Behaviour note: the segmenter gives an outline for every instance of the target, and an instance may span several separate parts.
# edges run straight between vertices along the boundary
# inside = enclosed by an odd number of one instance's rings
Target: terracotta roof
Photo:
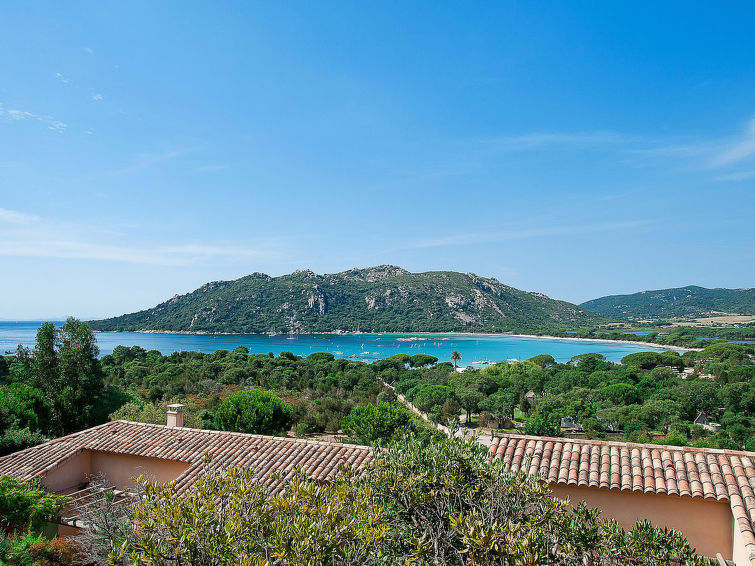
[[[0,474],[14,474],[23,479],[40,478],[85,450],[97,451],[185,462],[190,466],[176,479],[179,491],[183,491],[201,475],[205,455],[211,453],[213,466],[224,467],[243,466],[255,469],[257,475],[275,492],[282,484],[269,478],[271,471],[287,475],[297,466],[317,480],[326,480],[336,473],[340,465],[360,469],[372,458],[372,450],[368,447],[346,444],[186,428],[178,428],[126,421],[114,421],[70,435],[0,458]]]
[[[531,475],[539,474],[550,483],[565,485],[594,487],[606,489],[729,501],[736,521],[742,534],[751,563],[755,566],[755,453],[729,450],[667,446],[605,441],[513,435],[499,435],[493,441],[489,453],[492,458],[501,460],[506,470],[523,471]]]

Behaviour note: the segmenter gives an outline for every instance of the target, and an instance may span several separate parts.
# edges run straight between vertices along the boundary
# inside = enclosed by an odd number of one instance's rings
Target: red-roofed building
[[[739,566],[755,566],[755,536],[752,529],[755,518],[755,453],[736,451],[588,440],[511,435],[500,435],[495,438],[490,448],[490,455],[508,470],[540,475],[547,482],[557,497],[568,498],[574,503],[585,501],[589,506],[600,508],[605,516],[614,518],[626,528],[630,528],[640,519],[648,519],[658,526],[681,530],[699,553],[709,556],[721,555]]]
[[[711,556],[719,553],[739,566],[755,566],[755,454],[746,452],[514,435],[499,435],[493,439],[489,456],[507,469],[540,476],[549,483],[555,495],[573,502],[584,501],[630,529],[638,519],[647,518],[655,524],[681,530],[699,553]],[[253,468],[259,478],[275,493],[282,483],[269,477],[273,471],[288,476],[296,466],[320,481],[328,481],[342,465],[361,470],[373,457],[372,449],[363,446],[184,428],[174,407],[169,426],[122,421],[111,422],[0,458],[0,474],[13,474],[23,479],[39,478],[49,491],[64,493],[78,492],[77,497],[89,497],[85,487],[91,476],[104,475],[115,489],[127,491],[139,474],[158,482],[175,481],[182,493],[203,474],[205,455],[213,455],[213,465],[224,467],[241,466]],[[63,513],[58,533],[67,534],[77,524],[75,515]]]

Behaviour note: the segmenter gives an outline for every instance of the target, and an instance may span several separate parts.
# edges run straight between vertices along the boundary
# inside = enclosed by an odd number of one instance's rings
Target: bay
[[[331,352],[337,357],[350,358],[369,362],[400,353],[412,355],[422,353],[436,356],[442,361],[450,361],[451,352],[458,350],[462,356],[461,365],[480,367],[486,362],[496,362],[514,359],[523,360],[539,354],[550,354],[559,362],[565,362],[576,355],[592,352],[604,355],[609,361],[618,362],[626,355],[641,351],[663,351],[662,347],[609,341],[580,341],[569,339],[477,334],[367,334],[259,335],[219,335],[165,334],[126,332],[96,333],[102,356],[111,353],[117,345],[139,346],[148,350],[155,349],[166,355],[176,351],[190,351],[211,352],[221,349],[231,350],[237,346],[245,346],[253,353],[278,355],[282,350],[305,356],[315,352]],[[13,352],[18,345],[33,347],[36,332],[41,322],[37,321],[0,322],[0,354]]]

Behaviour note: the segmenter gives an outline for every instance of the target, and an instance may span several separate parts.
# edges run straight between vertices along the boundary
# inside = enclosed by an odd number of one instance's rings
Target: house
[[[335,475],[341,464],[358,470],[372,459],[373,453],[370,448],[356,445],[187,428],[183,428],[183,412],[175,406],[168,411],[167,426],[126,421],[114,421],[50,441],[0,458],[0,474],[14,474],[24,481],[38,477],[47,490],[72,496],[73,503],[59,518],[58,534],[63,537],[77,532],[76,500],[93,496],[87,485],[94,476],[104,476],[115,490],[121,493],[133,488],[133,479],[142,475],[149,480],[161,483],[175,480],[180,494],[193,485],[205,470],[205,455],[212,455],[211,465],[220,468],[239,466],[253,468],[259,478],[274,494],[283,483],[269,478],[272,471],[288,476],[296,466],[320,482]]]
[[[577,421],[573,416],[567,416],[560,419],[560,428],[562,429],[583,430],[582,424]]]
[[[530,407],[534,407],[537,402],[538,397],[536,393],[532,390],[529,390],[524,396],[524,400]]]
[[[755,566],[755,453],[737,451],[500,434],[490,440],[489,456],[507,469],[537,475],[550,484],[555,496],[575,502],[584,501],[630,529],[639,518],[682,531],[698,552],[712,557],[718,552],[738,566]],[[296,466],[319,481],[328,481],[342,465],[359,471],[374,458],[370,447],[288,438],[184,428],[181,406],[172,406],[167,414],[167,426],[116,420],[0,458],[0,474],[14,474],[24,480],[36,478],[51,492],[70,494],[74,500],[84,501],[93,494],[86,482],[100,474],[120,493],[131,489],[135,477],[142,475],[156,482],[175,481],[179,494],[187,491],[206,470],[205,454],[213,455],[211,465],[223,468],[238,466],[251,467],[274,494],[282,487],[282,482],[269,477],[273,471],[288,477]],[[58,535],[65,536],[77,532],[80,525],[74,505],[59,516]]]
[[[721,424],[715,423],[710,421],[704,411],[701,411],[692,423],[712,432],[719,432],[722,428]]]
[[[646,518],[656,525],[680,530],[701,555],[714,556],[718,553],[738,566],[755,566],[755,453],[727,450],[680,447],[592,440],[556,438],[504,434],[496,436],[489,450],[490,458],[501,462],[506,470],[521,471],[542,477],[550,486],[555,496],[568,499],[574,504],[584,501],[590,506],[600,508],[604,516],[615,518],[624,528],[631,528],[639,519]]]

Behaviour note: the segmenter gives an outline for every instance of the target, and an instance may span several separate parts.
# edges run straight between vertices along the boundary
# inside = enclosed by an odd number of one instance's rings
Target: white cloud
[[[498,151],[523,151],[548,146],[565,146],[574,147],[614,145],[635,142],[638,138],[620,133],[607,131],[599,131],[595,132],[536,132],[513,136],[503,136],[486,140],[491,147]]]
[[[37,221],[39,218],[38,216],[11,210],[0,208],[0,223],[21,224],[30,224]]]
[[[262,242],[255,244],[240,244],[236,242],[186,243],[155,245],[149,242],[134,244],[131,235],[116,231],[110,227],[100,228],[95,225],[47,219],[17,211],[0,208],[0,256],[36,258],[93,260],[135,264],[174,266],[183,266],[216,259],[233,259],[246,260],[277,255],[275,242]]]
[[[408,248],[424,248],[454,246],[472,245],[510,241],[525,240],[535,238],[564,236],[625,230],[651,224],[652,220],[636,220],[632,221],[624,221],[606,222],[589,225],[557,226],[518,230],[491,232],[477,232],[457,234],[422,240],[410,244]]]
[[[161,152],[142,153],[135,156],[131,164],[119,169],[110,172],[110,174],[116,176],[125,175],[141,171],[149,168],[155,165],[175,159],[184,155],[190,151],[189,149],[173,149]]]
[[[204,165],[193,168],[195,172],[203,173],[208,172],[215,172],[227,169],[227,165]]]
[[[4,118],[8,120],[15,121],[33,120],[45,124],[49,130],[60,132],[64,131],[68,128],[67,124],[52,117],[33,113],[28,111],[13,109],[5,109],[1,102],[0,104],[0,118]]]
[[[83,47],[83,51],[84,51],[89,54],[92,55],[94,54],[94,50],[92,48],[88,47]]]
[[[721,181],[736,182],[749,179],[755,178],[755,170],[751,170],[749,171],[742,171],[724,175],[721,175],[713,178],[714,181]]]
[[[632,135],[614,131],[560,132],[536,132],[510,136],[503,136],[477,140],[482,147],[494,154],[498,153],[531,151],[547,149],[556,150],[594,150],[611,151],[625,158],[626,163],[648,165],[685,164],[697,169],[714,168],[724,168],[755,157],[755,117],[748,122],[744,133],[738,136],[719,138],[706,138],[686,136],[670,136]]]
[[[733,164],[741,161],[750,157],[755,156],[755,118],[750,120],[744,136],[732,143],[727,144],[724,148],[715,155],[711,163],[715,167]]]
[[[100,102],[104,100],[104,98],[102,94],[96,93],[91,96],[93,101]]]
[[[66,84],[70,84],[70,80],[66,78],[60,73],[58,72],[59,73],[55,73],[55,77],[60,81]]]
[[[21,240],[16,241],[4,239],[0,243],[0,256],[30,257],[58,259],[75,259],[108,261],[124,263],[171,266],[182,266],[216,258],[235,257],[245,259],[262,257],[270,254],[261,249],[232,246],[185,245],[173,246],[126,246],[102,244],[72,240],[42,239],[33,241]]]

